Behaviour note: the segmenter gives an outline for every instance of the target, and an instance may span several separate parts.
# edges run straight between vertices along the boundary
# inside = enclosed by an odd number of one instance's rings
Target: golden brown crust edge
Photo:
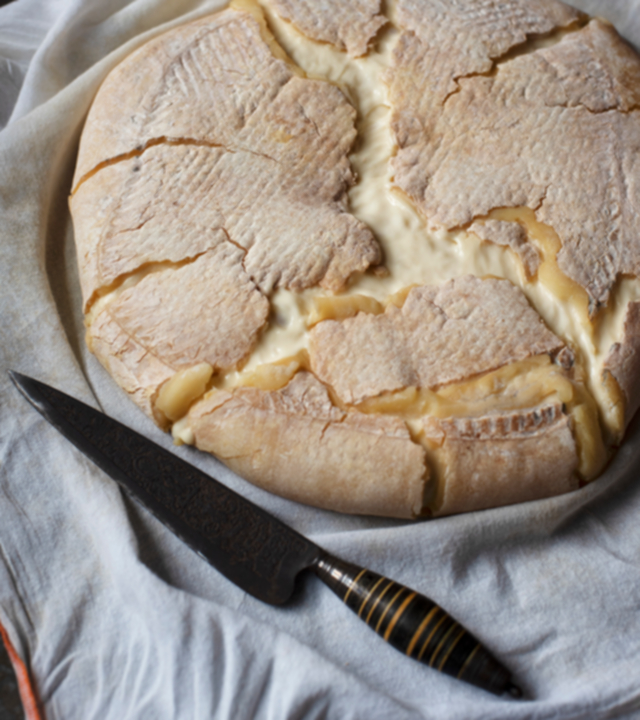
[[[325,387],[309,372],[299,372],[285,388],[272,392],[249,388],[214,392],[191,409],[187,420],[198,448],[214,454],[234,471],[265,490],[296,501],[339,512],[413,519],[421,515],[441,516],[484,509],[551,497],[578,489],[577,452],[569,418],[558,404],[527,411],[498,414],[480,418],[444,419],[426,418],[422,421],[425,446],[413,439],[401,418],[342,411],[332,405]]]
[[[251,388],[217,392],[191,409],[188,418],[198,448],[214,454],[239,475],[268,491],[298,502],[344,513],[376,515],[412,519],[419,515],[424,505],[425,484],[428,478],[424,449],[413,442],[405,424],[397,418],[343,412],[331,404],[326,388],[309,373],[301,372],[281,391],[267,392]]]
[[[576,444],[571,428],[571,419],[564,414],[561,406],[556,404],[525,412],[500,414],[479,418],[447,419],[425,418],[423,425],[426,438],[439,448],[437,462],[444,468],[440,482],[439,495],[434,504],[434,515],[439,516],[485,509],[551,497],[569,492],[580,487],[576,471],[578,463]]]

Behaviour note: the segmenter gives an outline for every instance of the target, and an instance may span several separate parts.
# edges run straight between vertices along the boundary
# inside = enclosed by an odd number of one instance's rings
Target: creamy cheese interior
[[[383,28],[373,49],[366,57],[354,59],[328,45],[311,41],[261,3],[270,31],[292,61],[308,76],[336,83],[357,109],[359,139],[350,159],[359,181],[349,192],[350,211],[371,228],[384,250],[383,267],[353,278],[343,295],[335,301],[321,288],[297,293],[279,289],[271,295],[272,316],[255,349],[242,368],[209,379],[207,368],[200,368],[198,376],[177,374],[161,397],[162,410],[170,420],[179,420],[205,387],[224,388],[251,385],[272,389],[283,386],[305,362],[309,326],[327,317],[347,317],[359,311],[380,312],[392,296],[413,285],[436,284],[467,274],[505,278],[520,287],[551,330],[576,351],[576,379],[585,383],[596,402],[602,424],[611,437],[617,437],[622,426],[619,398],[602,379],[602,366],[612,344],[621,337],[627,302],[640,299],[640,280],[632,278],[621,280],[610,304],[593,323],[589,318],[583,291],[560,273],[555,264],[558,240],[553,231],[536,222],[534,213],[526,208],[495,211],[489,217],[521,223],[545,259],[536,278],[528,281],[519,258],[511,249],[484,241],[463,229],[450,232],[431,229],[406,198],[392,187],[389,162],[395,151],[390,125],[390,108],[383,76],[391,61],[391,53],[400,31],[391,24]],[[595,406],[586,393],[567,389],[568,381],[559,381],[557,372],[548,364],[526,370],[524,387],[535,387],[540,397],[561,401],[585,429],[576,431],[581,454],[581,474],[588,478],[601,469],[604,459]],[[470,408],[460,386],[442,394],[409,389],[404,393],[360,409],[367,411],[392,412],[405,417],[409,425],[416,410],[437,414],[445,406],[455,414]],[[98,300],[92,308],[91,317],[120,292],[152,269],[131,276],[113,293]],[[192,435],[184,421],[175,422],[173,430],[176,441],[192,442]],[[526,407],[526,393],[514,380],[510,390],[514,407]],[[564,32],[530,42],[520,53],[557,42]],[[483,401],[475,400],[474,412],[482,412],[496,396],[490,393]],[[238,0],[231,4],[256,12],[257,6],[249,0]],[[387,13],[393,22],[393,3],[387,3]]]
[[[392,50],[400,31],[391,24],[383,28],[376,44],[367,56],[355,59],[329,45],[311,41],[272,11],[266,3],[261,2],[271,32],[291,59],[310,77],[328,80],[337,84],[358,110],[359,141],[350,157],[359,182],[349,192],[351,212],[373,230],[383,249],[387,276],[372,271],[353,279],[345,295],[365,295],[383,304],[394,293],[414,284],[440,284],[452,278],[468,274],[506,278],[520,287],[552,331],[575,349],[586,382],[597,403],[605,428],[615,435],[622,423],[619,403],[602,381],[602,365],[612,345],[621,337],[627,302],[640,299],[640,279],[630,278],[621,279],[609,305],[593,323],[589,318],[584,291],[561,274],[555,265],[555,255],[560,247],[551,247],[542,225],[536,222],[534,212],[526,208],[495,211],[490,217],[521,223],[527,229],[530,240],[549,258],[535,279],[527,281],[521,262],[511,249],[488,242],[462,230],[451,232],[430,229],[408,200],[392,187],[389,164],[395,148],[389,123],[390,109],[383,74],[390,64]],[[273,362],[292,356],[307,346],[306,329],[310,314],[313,322],[314,298],[325,293],[314,289],[298,294],[279,289],[272,298],[273,320],[243,370],[227,376],[225,385],[244,384],[243,378],[261,364]],[[545,38],[534,39],[515,53],[530,52],[560,41],[570,30],[564,30]],[[393,23],[394,2],[387,4],[387,14]]]

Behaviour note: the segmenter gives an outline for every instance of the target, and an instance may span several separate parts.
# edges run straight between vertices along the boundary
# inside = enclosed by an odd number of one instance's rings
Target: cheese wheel
[[[640,117],[640,60],[611,27],[555,0],[415,1],[339,0],[235,0],[228,9],[162,34],[130,55],[109,74],[96,95],[82,135],[71,199],[89,347],[137,404],[174,438],[213,453],[244,478],[286,498],[341,512],[412,518],[466,512],[553,496],[576,489],[600,475],[640,403],[640,243],[636,217],[640,217]]]

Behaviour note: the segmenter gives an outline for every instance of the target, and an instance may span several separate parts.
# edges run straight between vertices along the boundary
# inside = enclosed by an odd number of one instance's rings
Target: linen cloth
[[[67,203],[80,129],[93,95],[108,71],[140,43],[173,25],[218,10],[223,0],[20,0],[0,9],[0,126],[0,202],[0,621],[29,670],[46,720],[308,719],[467,718],[640,718],[640,422],[633,423],[624,446],[603,478],[578,492],[555,499],[419,523],[341,516],[275,498],[238,478],[213,459],[189,448],[177,448],[130,402],[85,348],[72,233]],[[10,368],[37,377],[107,412],[223,481],[337,555],[379,571],[430,596],[458,618],[504,662],[533,699],[518,702],[496,697],[423,667],[387,646],[313,576],[305,579],[291,604],[275,609],[249,597],[202,561],[61,437],[16,392],[5,373]],[[640,0],[580,0],[579,7],[610,18],[627,38],[640,45]]]

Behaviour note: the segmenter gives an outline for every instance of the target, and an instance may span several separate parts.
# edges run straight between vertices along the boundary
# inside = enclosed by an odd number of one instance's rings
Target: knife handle
[[[522,691],[511,682],[510,674],[482,645],[477,639],[434,602],[413,590],[369,570],[341,560],[324,552],[313,568],[318,577],[351,609],[386,641],[401,652],[433,668],[484,689],[497,695],[508,693],[514,697],[522,697]]]

